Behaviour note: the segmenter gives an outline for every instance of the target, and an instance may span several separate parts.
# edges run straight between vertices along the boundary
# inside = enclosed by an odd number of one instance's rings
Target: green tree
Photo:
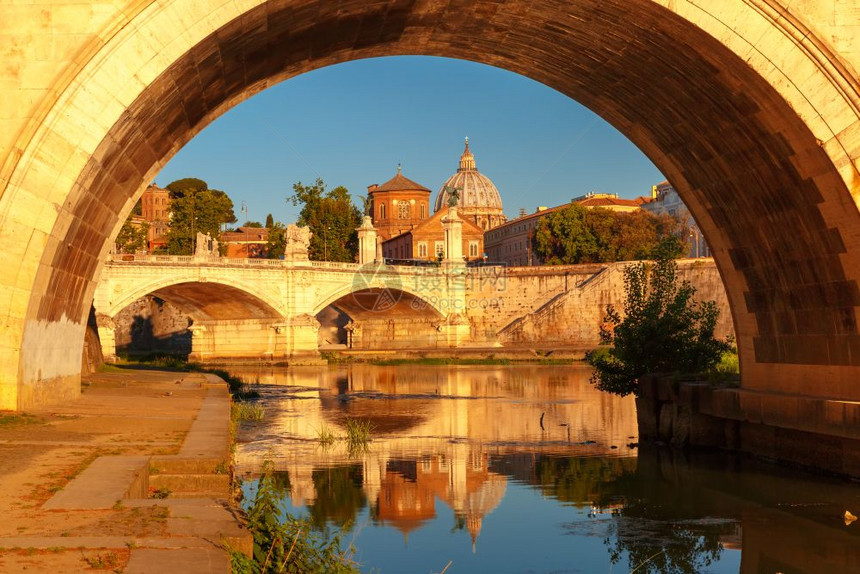
[[[342,185],[327,191],[323,180],[318,178],[312,186],[306,186],[299,182],[293,185],[294,194],[287,199],[294,205],[302,205],[297,224],[308,226],[312,234],[309,249],[309,258],[313,260],[323,260],[353,262],[357,255],[358,244],[356,228],[360,225],[361,219],[359,211],[353,203],[346,188]]]
[[[133,253],[147,248],[147,235],[151,225],[145,221],[133,222],[131,215],[124,223],[119,232],[115,240],[117,250],[121,253]]]
[[[263,226],[260,222],[254,221],[246,221],[243,225],[243,227],[254,228],[263,228]]]
[[[283,223],[279,222],[275,222],[269,227],[269,231],[266,250],[268,258],[273,259],[279,259],[283,257],[285,252],[286,234],[285,236],[286,229]]]
[[[536,228],[534,242],[534,251],[544,263],[549,265],[572,264],[592,261],[593,256],[597,249],[596,239],[586,221],[586,208],[576,203],[572,203],[565,208],[543,217]]]
[[[208,188],[208,184],[204,181],[196,178],[185,178],[173,182],[167,185],[171,200],[171,212],[170,227],[167,234],[167,251],[171,254],[193,254],[197,233],[205,233],[217,239],[222,224],[235,222],[236,218],[233,209],[233,203],[225,192]]]
[[[666,254],[672,247],[662,247],[655,262],[650,265],[644,262],[629,265],[624,271],[625,296],[623,317],[612,305],[608,306],[601,328],[601,342],[613,347],[590,352],[587,359],[595,369],[592,381],[599,389],[624,396],[638,391],[638,379],[645,374],[662,373],[700,374],[710,371],[720,362],[723,353],[731,349],[729,342],[716,339],[714,333],[719,311],[714,301],[694,302],[695,289],[686,281],[678,283],[676,262]]]
[[[272,228],[274,225],[274,221],[273,217],[271,213],[268,213],[265,222],[265,227],[268,228]]]
[[[646,211],[638,210],[628,213],[599,208],[588,209],[575,202],[563,209],[549,214],[541,219],[536,228],[533,240],[534,253],[546,264],[567,264],[594,263],[647,259],[662,239],[679,233],[679,223],[669,216],[656,216]]]

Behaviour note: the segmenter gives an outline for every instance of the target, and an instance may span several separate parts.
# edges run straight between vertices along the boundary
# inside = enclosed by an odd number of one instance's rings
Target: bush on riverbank
[[[694,374],[711,372],[721,361],[723,354],[731,350],[730,341],[718,340],[714,336],[719,310],[714,301],[693,301],[696,290],[688,281],[678,282],[676,261],[659,253],[657,260],[651,265],[642,262],[627,266],[624,271],[625,295],[623,315],[610,304],[607,309],[600,332],[601,342],[612,347],[596,349],[587,355],[587,360],[596,369],[592,380],[599,389],[623,396],[637,391],[639,378],[645,374],[664,373]]]

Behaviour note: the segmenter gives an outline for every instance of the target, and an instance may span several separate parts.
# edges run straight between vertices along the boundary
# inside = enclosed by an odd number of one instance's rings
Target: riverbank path
[[[111,372],[86,375],[80,399],[22,414],[0,412],[0,516],[0,572],[49,572],[56,574],[94,570],[121,571],[126,573],[173,572],[194,573],[229,572],[229,557],[226,546],[248,551],[251,542],[231,505],[230,397],[226,385],[220,378],[205,374],[111,368]]]

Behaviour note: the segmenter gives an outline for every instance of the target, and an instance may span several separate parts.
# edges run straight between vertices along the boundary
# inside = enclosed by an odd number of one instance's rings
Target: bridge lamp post
[[[699,243],[699,233],[697,229],[690,229],[689,236],[692,242],[694,242],[694,257],[698,259],[700,255],[699,250],[700,250]]]

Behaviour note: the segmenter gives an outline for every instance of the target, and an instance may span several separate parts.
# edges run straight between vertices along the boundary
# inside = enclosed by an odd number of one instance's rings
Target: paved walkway
[[[49,571],[53,574],[101,569],[131,573],[181,572],[186,573],[229,572],[229,557],[223,546],[248,549],[251,537],[239,525],[230,501],[230,440],[229,431],[230,398],[225,383],[210,375],[117,369],[113,372],[87,376],[80,399],[23,415],[0,413],[0,511],[5,519],[0,524],[0,572]]]

